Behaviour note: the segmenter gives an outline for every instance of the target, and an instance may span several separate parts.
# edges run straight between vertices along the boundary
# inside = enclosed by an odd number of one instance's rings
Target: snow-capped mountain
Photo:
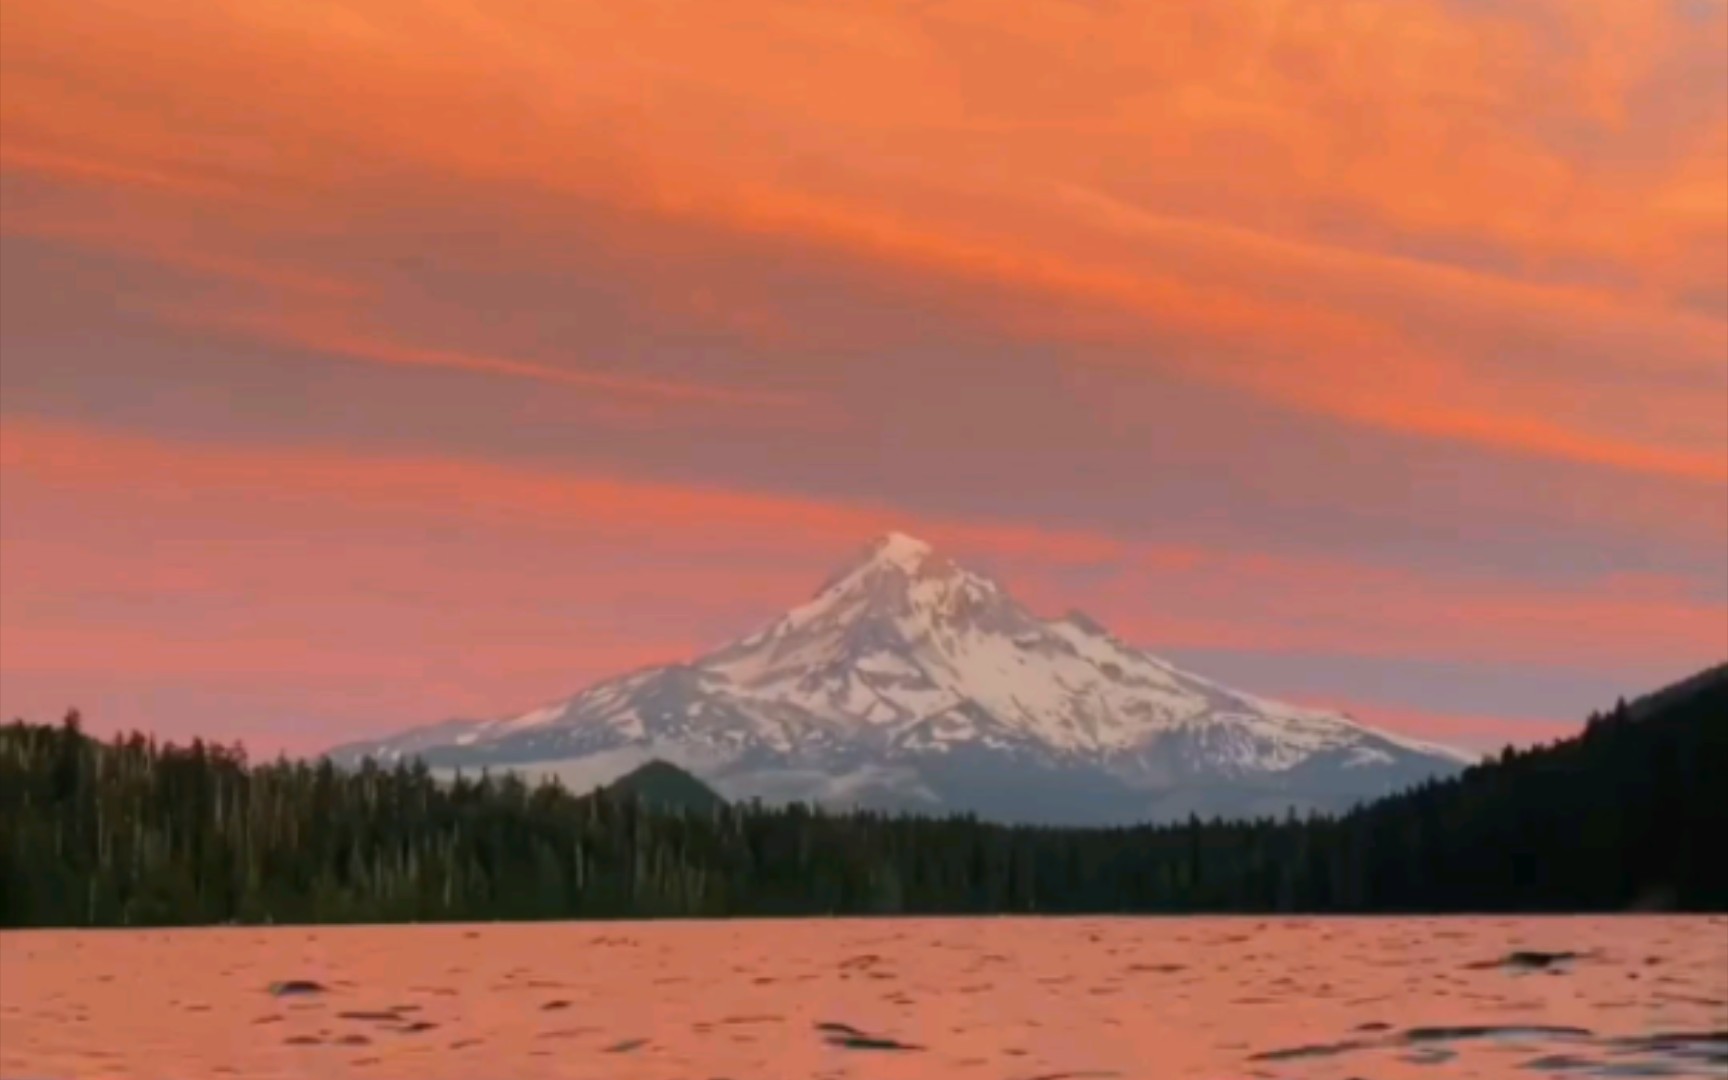
[[[435,768],[510,767],[531,775],[556,775],[578,791],[602,784],[654,757],[684,766],[727,796],[938,812],[970,811],[991,819],[1049,823],[1117,823],[1200,814],[1245,815],[1341,806],[1463,767],[1469,755],[1368,728],[1340,714],[1277,703],[1223,687],[1123,643],[1078,613],[1051,622],[1035,617],[984,576],[968,571],[911,537],[889,533],[803,604],[759,632],[687,664],[650,668],[602,682],[568,699],[499,720],[449,722],[331,751],[338,763],[418,756]]]

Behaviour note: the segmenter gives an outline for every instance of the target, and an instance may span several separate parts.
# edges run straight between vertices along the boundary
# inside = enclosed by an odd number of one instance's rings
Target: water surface
[[[9,1080],[175,1077],[666,1080],[1135,1080],[1170,1077],[1283,1078],[1728,1076],[1728,919],[1641,917],[1598,918],[1345,919],[1163,918],[745,921],[0,933],[0,1075]]]

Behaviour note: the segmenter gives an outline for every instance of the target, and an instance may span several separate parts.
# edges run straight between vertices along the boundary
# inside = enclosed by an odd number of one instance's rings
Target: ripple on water
[[[833,1022],[822,1022],[815,1025],[816,1030],[822,1032],[827,1043],[844,1049],[886,1051],[917,1051],[924,1048],[883,1036],[871,1034],[846,1024]]]
[[[1521,1062],[1521,1069],[1553,1075],[1600,1078],[1728,1076],[1728,1031],[1670,1032],[1628,1037],[1604,1037],[1580,1027],[1557,1025],[1462,1025],[1416,1027],[1375,1040],[1356,1039],[1281,1048],[1248,1055],[1249,1062],[1292,1063],[1308,1060],[1391,1051],[1404,1063],[1423,1065],[1447,1065],[1464,1057],[1472,1046],[1488,1046],[1504,1049],[1533,1049],[1538,1055]],[[1362,1025],[1356,1030],[1384,1029],[1386,1025]]]

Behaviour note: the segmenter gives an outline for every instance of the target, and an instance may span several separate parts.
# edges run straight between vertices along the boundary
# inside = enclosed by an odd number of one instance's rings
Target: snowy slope
[[[730,798],[753,796],[928,810],[970,810],[991,817],[1054,821],[1121,821],[1199,813],[1258,813],[1341,805],[1462,766],[1467,755],[1369,728],[1338,714],[1281,704],[1227,689],[1121,642],[1082,615],[1044,621],[1019,606],[994,581],[966,570],[912,537],[890,533],[810,599],[759,632],[691,663],[637,671],[520,715],[473,723],[449,723],[331,752],[340,761],[418,755],[437,767],[507,766],[594,784],[610,779],[606,762],[629,768],[655,755],[687,767]]]

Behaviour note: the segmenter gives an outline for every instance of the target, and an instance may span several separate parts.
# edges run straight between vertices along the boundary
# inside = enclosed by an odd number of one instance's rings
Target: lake
[[[604,1080],[900,1080],[1136,1080],[1140,1078],[1728,1076],[1728,918],[1622,916],[1538,918],[1153,918],[841,920],[239,928],[157,931],[0,933],[0,1075],[9,1080],[340,1077],[490,1080],[547,1077]]]

